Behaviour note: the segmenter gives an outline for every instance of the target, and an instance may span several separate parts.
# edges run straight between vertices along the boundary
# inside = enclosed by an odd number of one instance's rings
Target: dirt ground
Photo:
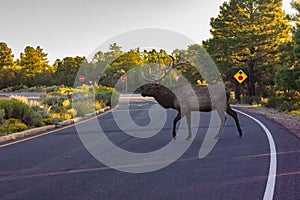
[[[241,109],[244,110],[248,112],[263,115],[267,118],[276,122],[284,127],[294,134],[299,138],[300,138],[300,121],[296,119],[297,118],[289,114],[282,112],[280,112],[274,109],[263,107],[258,107],[247,105],[235,105],[231,107],[243,108]]]

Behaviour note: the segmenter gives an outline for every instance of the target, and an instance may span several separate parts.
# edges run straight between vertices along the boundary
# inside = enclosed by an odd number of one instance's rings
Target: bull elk
[[[194,86],[191,90],[191,86],[189,84],[185,84],[177,87],[167,87],[159,83],[165,77],[176,67],[180,65],[187,64],[191,64],[181,60],[177,63],[175,63],[175,58],[171,56],[170,57],[172,60],[170,65],[165,65],[164,69],[160,65],[160,58],[158,58],[159,70],[156,74],[153,74],[150,67],[148,78],[142,73],[143,78],[150,83],[144,85],[140,87],[141,94],[143,97],[147,96],[152,97],[163,107],[167,109],[170,108],[175,109],[179,112],[173,121],[173,130],[172,134],[174,139],[176,139],[176,124],[182,117],[186,116],[187,123],[188,127],[188,135],[186,139],[188,140],[192,138],[191,125],[191,111],[209,112],[213,110],[216,110],[221,120],[221,125],[219,130],[215,138],[221,137],[222,130],[226,120],[225,112],[233,118],[236,124],[238,132],[240,137],[242,136],[242,130],[240,126],[237,114],[230,106],[229,99],[230,95],[230,91],[221,85],[213,85],[208,88],[208,86]],[[211,91],[218,91],[216,92],[209,92]],[[194,94],[195,98],[192,98]]]

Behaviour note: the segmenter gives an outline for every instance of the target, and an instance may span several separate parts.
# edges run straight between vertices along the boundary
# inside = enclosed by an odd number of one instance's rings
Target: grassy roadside
[[[40,93],[40,98],[36,100],[29,100],[23,96],[11,96],[10,98],[2,99],[0,97],[0,136],[3,136],[18,132],[25,131],[34,128],[50,125],[57,125],[66,120],[72,119],[76,117],[85,117],[87,114],[105,109],[107,107],[112,107],[117,104],[119,94],[112,88],[95,85],[83,85],[75,88],[63,87],[65,86],[44,88],[48,92],[42,91],[44,92],[34,91]]]

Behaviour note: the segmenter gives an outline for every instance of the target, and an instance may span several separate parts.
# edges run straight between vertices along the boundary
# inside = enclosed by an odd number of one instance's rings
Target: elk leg
[[[223,129],[226,119],[225,112],[222,111],[222,109],[218,109],[218,107],[216,110],[219,116],[221,121],[221,125],[219,129],[218,133],[215,138],[220,138],[222,133]]]
[[[186,119],[188,127],[188,135],[186,139],[186,140],[190,140],[192,138],[191,125],[191,112],[187,112],[186,115]]]
[[[176,140],[176,124],[182,117],[180,111],[174,119],[173,122],[173,134],[172,132],[173,135],[173,139]]]
[[[243,133],[242,134],[242,129],[241,129],[237,115],[237,113],[233,110],[232,110],[230,106],[228,106],[226,111],[235,121],[239,134],[240,137],[242,137]]]

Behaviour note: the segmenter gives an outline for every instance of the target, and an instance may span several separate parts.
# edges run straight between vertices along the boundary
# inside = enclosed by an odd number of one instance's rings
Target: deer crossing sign
[[[246,74],[243,70],[239,70],[234,76],[234,77],[240,84],[246,80],[248,76]]]

